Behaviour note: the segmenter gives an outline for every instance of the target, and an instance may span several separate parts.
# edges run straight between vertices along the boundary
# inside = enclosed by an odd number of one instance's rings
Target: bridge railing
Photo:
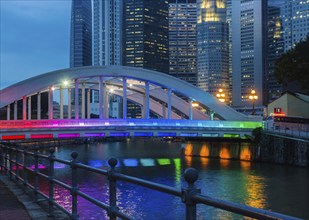
[[[299,219],[294,217],[289,216],[256,208],[219,199],[208,196],[202,195],[200,190],[194,184],[198,177],[198,173],[195,169],[191,168],[186,169],[184,173],[184,178],[189,186],[179,189],[176,188],[119,173],[115,169],[118,160],[114,158],[108,159],[109,169],[97,169],[77,162],[78,153],[72,151],[70,161],[56,158],[54,155],[55,150],[52,148],[49,149],[49,155],[39,154],[39,147],[35,147],[34,151],[28,151],[27,148],[21,149],[16,147],[0,145],[0,170],[2,174],[8,175],[11,180],[22,183],[25,188],[29,188],[33,191],[36,202],[40,195],[48,202],[49,210],[49,215],[53,215],[55,205],[72,219],[79,219],[77,203],[78,195],[106,211],[109,219],[114,220],[118,217],[122,219],[134,219],[134,218],[120,211],[117,205],[117,181],[123,181],[128,182],[157,191],[178,197],[185,205],[186,220],[193,220],[197,219],[197,204],[203,204],[235,213],[245,216],[260,219]],[[99,174],[108,177],[109,185],[109,204],[103,202],[79,190],[77,183],[78,179],[77,172],[79,169]],[[71,195],[71,211],[68,210],[55,201],[54,192],[55,184],[69,191]],[[70,166],[71,172],[71,185],[55,178],[54,173],[54,169],[55,162],[61,163]],[[39,177],[48,181],[48,195],[40,190]],[[39,165],[39,161],[46,160],[48,169],[47,174],[40,172]],[[31,184],[28,177],[31,172],[34,176],[33,184]],[[34,166],[29,166],[29,160],[34,161]]]

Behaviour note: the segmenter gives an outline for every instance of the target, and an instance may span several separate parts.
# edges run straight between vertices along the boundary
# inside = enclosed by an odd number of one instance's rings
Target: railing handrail
[[[71,155],[72,159],[71,161],[59,159],[54,156],[54,149],[50,147],[49,156],[37,153],[40,148],[36,147],[34,152],[30,152],[26,149],[22,150],[16,147],[4,146],[0,145],[0,165],[1,171],[10,176],[10,180],[14,176],[16,181],[21,181],[25,187],[27,186],[34,191],[35,197],[39,194],[49,202],[49,211],[52,216],[54,205],[69,215],[71,219],[79,219],[77,208],[77,196],[80,196],[92,203],[107,211],[108,215],[110,219],[115,219],[119,217],[123,219],[131,219],[133,218],[121,212],[116,205],[116,181],[119,180],[132,183],[138,185],[157,191],[169,194],[180,198],[186,207],[186,220],[196,219],[196,204],[202,204],[210,206],[246,216],[259,219],[299,219],[297,218],[241,204],[239,204],[207,196],[201,194],[199,189],[195,187],[194,183],[198,178],[198,173],[195,169],[191,168],[186,169],[184,173],[184,178],[189,186],[179,189],[150,181],[116,172],[115,169],[118,161],[114,158],[109,159],[108,163],[110,167],[108,170],[94,168],[90,166],[81,163],[77,163],[78,154],[74,151]],[[76,169],[81,169],[107,176],[109,181],[109,186],[110,200],[109,205],[92,197],[77,188]],[[55,201],[53,197],[54,191],[54,183],[70,191],[72,198],[72,211],[70,212]],[[72,186],[55,178],[54,177],[54,161],[68,165],[72,170]],[[38,176],[42,177],[48,180],[49,186],[49,196],[40,191],[38,183]],[[47,175],[40,172],[38,168],[38,158],[48,160],[49,164],[49,171]],[[28,156],[34,157],[35,164],[35,168],[31,169],[27,167],[27,162]],[[33,172],[35,176],[34,186],[28,182],[27,175],[28,172]],[[24,159],[23,163],[18,162],[18,152],[24,155]],[[18,167],[20,167],[24,170],[23,177],[19,174]],[[15,153],[15,161],[12,157],[12,153]],[[14,163],[16,169],[14,173],[13,167]]]

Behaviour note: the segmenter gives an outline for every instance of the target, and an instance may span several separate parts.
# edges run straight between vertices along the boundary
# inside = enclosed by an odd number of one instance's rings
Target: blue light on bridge
[[[146,158],[144,159],[140,159],[140,164],[141,162],[142,166],[155,166],[155,162],[154,159]]]
[[[116,136],[121,137],[126,137],[130,136],[130,133],[128,132],[110,132],[110,136],[113,137],[118,137]]]
[[[152,137],[153,136],[153,132],[136,132],[135,131],[134,136],[139,137]]]
[[[123,162],[125,166],[130,167],[137,167],[138,165],[138,160],[136,159],[124,159]]]
[[[176,133],[172,132],[158,132],[158,136],[165,137],[175,137],[176,135]]]
[[[198,135],[198,133],[181,133],[180,136],[185,137],[197,137]]]

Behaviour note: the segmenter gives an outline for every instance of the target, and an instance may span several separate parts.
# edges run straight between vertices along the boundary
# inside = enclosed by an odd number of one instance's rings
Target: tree
[[[286,85],[292,82],[297,82],[301,85],[302,89],[309,91],[309,34],[306,39],[300,42],[292,49],[283,54],[280,58],[276,60],[275,65],[275,76],[277,80],[280,84]]]

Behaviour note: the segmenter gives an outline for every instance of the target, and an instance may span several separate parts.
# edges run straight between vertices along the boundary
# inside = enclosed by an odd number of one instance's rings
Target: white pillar
[[[27,120],[27,97],[25,96],[23,96],[23,105],[22,110],[23,118],[22,116],[23,120]]]
[[[127,117],[127,82],[125,77],[123,77],[123,119],[126,119]]]
[[[68,119],[71,119],[72,107],[71,103],[72,99],[71,95],[72,97],[72,89],[70,88],[68,88]]]
[[[28,120],[31,120],[32,107],[31,106],[31,96],[29,96],[28,99]]]
[[[41,94],[39,91],[37,94],[37,119],[40,120],[41,118]]]
[[[82,101],[81,99],[82,103],[81,111],[82,115],[81,114],[82,119],[85,119],[85,86],[83,82],[82,84]]]
[[[88,88],[87,93],[87,118],[90,119],[90,108],[91,110],[90,105],[91,105],[90,102],[90,92],[91,92],[90,88]]]
[[[168,89],[168,119],[171,119],[172,117],[172,110],[171,112],[172,108],[172,89]]]
[[[10,105],[11,104],[7,105],[7,120],[10,120]]]
[[[104,94],[103,101],[104,99],[103,103],[104,107],[103,105],[104,117],[105,119],[109,118],[109,111],[108,107],[109,99],[107,88],[106,83],[103,83],[103,96]]]
[[[63,89],[61,85],[60,88],[60,119],[63,119]]]
[[[14,120],[17,120],[17,101],[14,101]]]
[[[48,105],[49,119],[53,119],[53,92],[52,85],[49,89],[48,98]]]
[[[148,80],[145,84],[145,102],[146,100],[145,104],[144,109],[145,107],[145,118],[148,119],[149,119],[150,114],[149,105],[149,101],[150,103],[149,98],[149,84]]]
[[[191,98],[190,100],[189,103],[189,120],[193,120],[193,108],[192,110],[193,107],[192,106],[193,102]]]
[[[103,78],[104,77],[100,76],[99,81],[99,118],[102,119],[103,119],[104,116],[103,111]]]
[[[76,79],[75,82],[75,99],[74,97],[75,101],[75,119],[79,119],[79,97],[78,90],[79,92],[78,83],[78,79]]]

